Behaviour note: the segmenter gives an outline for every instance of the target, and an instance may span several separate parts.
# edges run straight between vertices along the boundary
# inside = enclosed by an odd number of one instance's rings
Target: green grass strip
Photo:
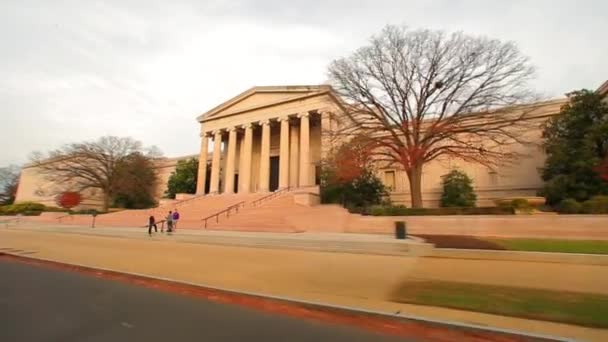
[[[444,307],[538,320],[551,321],[600,328],[608,328],[608,296],[604,295],[511,287],[450,282],[430,281],[421,281],[419,282],[406,282],[396,290],[392,297],[392,301],[415,304]]]
[[[508,250],[519,251],[555,252],[560,253],[573,253],[596,254],[608,254],[608,241],[594,240],[564,240],[542,239],[484,239],[484,240],[496,243]]]

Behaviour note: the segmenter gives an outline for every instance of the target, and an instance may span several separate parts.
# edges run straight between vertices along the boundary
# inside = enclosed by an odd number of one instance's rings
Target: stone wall
[[[393,234],[395,221],[406,221],[408,234],[434,234],[509,237],[587,239],[597,239],[608,240],[608,215],[558,215],[476,215],[442,216],[410,216],[388,217],[352,216],[346,227],[345,231],[355,233],[380,233]]]

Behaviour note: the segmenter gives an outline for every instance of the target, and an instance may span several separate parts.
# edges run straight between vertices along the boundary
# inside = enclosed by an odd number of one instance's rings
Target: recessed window
[[[498,185],[499,180],[498,175],[496,171],[489,171],[489,183],[494,186]]]
[[[392,171],[385,171],[384,174],[384,184],[390,192],[395,190],[395,171],[391,170]]]

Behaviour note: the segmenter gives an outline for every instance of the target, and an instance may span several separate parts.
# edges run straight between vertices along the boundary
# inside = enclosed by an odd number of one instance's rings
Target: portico
[[[255,87],[202,115],[198,119],[201,125],[201,144],[197,190],[197,194],[263,193],[288,188],[307,188],[315,186],[318,181],[318,166],[327,148],[328,140],[321,137],[331,123],[331,112],[335,109],[336,103],[329,87],[323,86],[295,86],[293,87]],[[211,171],[207,172],[206,164],[211,153]],[[208,191],[204,186],[210,176]]]

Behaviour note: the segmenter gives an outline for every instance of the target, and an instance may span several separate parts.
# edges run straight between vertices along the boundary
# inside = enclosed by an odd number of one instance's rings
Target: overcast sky
[[[516,42],[539,69],[534,86],[538,91],[554,98],[576,88],[597,88],[608,76],[608,1],[551,1],[379,0],[366,1],[346,0],[267,1],[261,0],[117,1],[0,0],[0,165],[25,162],[30,152],[47,150],[68,142],[93,139],[103,135],[131,136],[149,145],[157,145],[167,157],[199,153],[199,128],[194,117],[254,85],[318,84],[326,81],[326,67],[331,60],[348,54],[388,23],[478,34]]]

